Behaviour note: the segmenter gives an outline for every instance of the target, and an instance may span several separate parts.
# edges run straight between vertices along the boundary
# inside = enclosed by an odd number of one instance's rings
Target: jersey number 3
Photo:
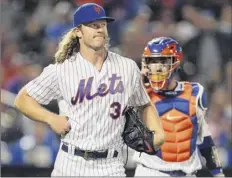
[[[110,106],[110,115],[112,119],[116,119],[120,116],[121,112],[121,104],[118,102],[113,102]]]

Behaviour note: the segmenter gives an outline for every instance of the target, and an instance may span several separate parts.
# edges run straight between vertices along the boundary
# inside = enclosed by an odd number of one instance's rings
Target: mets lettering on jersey
[[[109,78],[109,83],[108,85],[105,83],[100,84],[100,85],[97,90],[94,94],[91,94],[91,91],[94,77],[90,77],[86,82],[86,79],[82,79],[80,82],[77,93],[76,94],[73,98],[72,96],[71,103],[74,105],[79,101],[80,104],[84,99],[85,98],[88,100],[90,100],[96,97],[97,96],[103,97],[109,93],[113,95],[114,94],[119,93],[123,93],[124,89],[124,86],[120,76],[118,77],[117,78],[117,74],[112,74],[112,77]]]
[[[108,55],[104,62],[100,71],[95,68],[96,67],[82,57],[80,53],[77,53],[72,60],[65,60],[64,63],[51,65],[44,69],[43,73],[38,77],[29,83],[26,88],[30,96],[41,104],[48,104],[52,99],[56,99],[62,102],[61,112],[69,117],[69,121],[71,125],[71,130],[62,138],[62,144],[69,145],[63,148],[70,151],[69,155],[60,149],[58,153],[54,168],[53,175],[67,175],[71,176],[83,175],[87,176],[96,175],[102,176],[111,175],[124,175],[124,171],[122,153],[123,141],[121,135],[124,129],[125,121],[123,111],[128,105],[135,106],[140,106],[149,103],[149,98],[142,84],[139,69],[134,61],[111,52],[108,52]],[[108,153],[107,158],[111,158],[115,157],[115,149],[118,153],[117,158],[103,161],[102,159],[91,162],[86,161],[81,157],[73,157],[70,153],[74,153],[74,147],[83,150],[101,152],[107,150]]]
[[[108,55],[104,62],[100,72],[89,62],[78,53],[70,60],[66,60],[62,63],[48,66],[39,77],[29,83],[26,87],[29,94],[42,104],[47,104],[53,99],[63,100],[64,108],[68,108],[64,113],[70,118],[71,128],[70,132],[63,138],[62,138],[64,142],[74,145],[83,150],[105,150],[111,147],[123,147],[123,142],[121,135],[125,123],[123,111],[128,105],[138,106],[146,104],[149,102],[149,98],[142,85],[139,69],[134,61],[111,52],[108,52]]]

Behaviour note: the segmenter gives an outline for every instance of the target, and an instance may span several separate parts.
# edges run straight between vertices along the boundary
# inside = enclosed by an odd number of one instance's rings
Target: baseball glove
[[[144,152],[151,155],[157,154],[154,148],[153,143],[154,132],[149,130],[145,125],[141,119],[139,117],[137,113],[133,107],[129,107],[126,111],[125,113],[126,121],[124,130],[122,135],[125,143],[126,143],[126,145],[135,150],[139,152]]]

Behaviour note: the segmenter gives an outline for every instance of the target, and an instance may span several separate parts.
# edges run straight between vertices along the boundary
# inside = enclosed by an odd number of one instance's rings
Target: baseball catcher
[[[177,81],[175,77],[183,60],[183,55],[182,48],[176,40],[168,37],[159,37],[149,41],[144,50],[142,57],[142,72],[146,74],[148,85],[143,81],[154,107],[156,107],[165,132],[165,141],[155,155],[149,155],[144,153],[138,154],[136,152],[134,159],[137,164],[135,176],[167,176],[174,177],[195,176],[197,171],[203,168],[204,166],[208,168],[211,174],[216,177],[220,176],[224,176],[218,153],[210,132],[209,127],[206,121],[207,103],[206,96],[206,92],[204,88],[200,83],[183,81]]]

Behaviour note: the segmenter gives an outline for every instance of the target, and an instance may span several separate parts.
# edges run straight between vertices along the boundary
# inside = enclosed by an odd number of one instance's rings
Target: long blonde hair
[[[74,52],[79,52],[80,48],[80,45],[78,37],[75,32],[76,27],[69,30],[63,37],[58,46],[58,49],[56,53],[55,54],[55,62],[57,63],[61,63],[65,61],[67,59],[71,57]]]
[[[64,35],[58,46],[58,49],[56,53],[55,54],[55,62],[58,63],[63,63],[66,59],[70,58],[73,54],[79,52],[80,48],[80,44],[79,39],[75,32],[75,28],[73,28]],[[105,45],[106,50],[108,50],[110,46],[109,42],[110,40],[109,36],[107,34]]]

